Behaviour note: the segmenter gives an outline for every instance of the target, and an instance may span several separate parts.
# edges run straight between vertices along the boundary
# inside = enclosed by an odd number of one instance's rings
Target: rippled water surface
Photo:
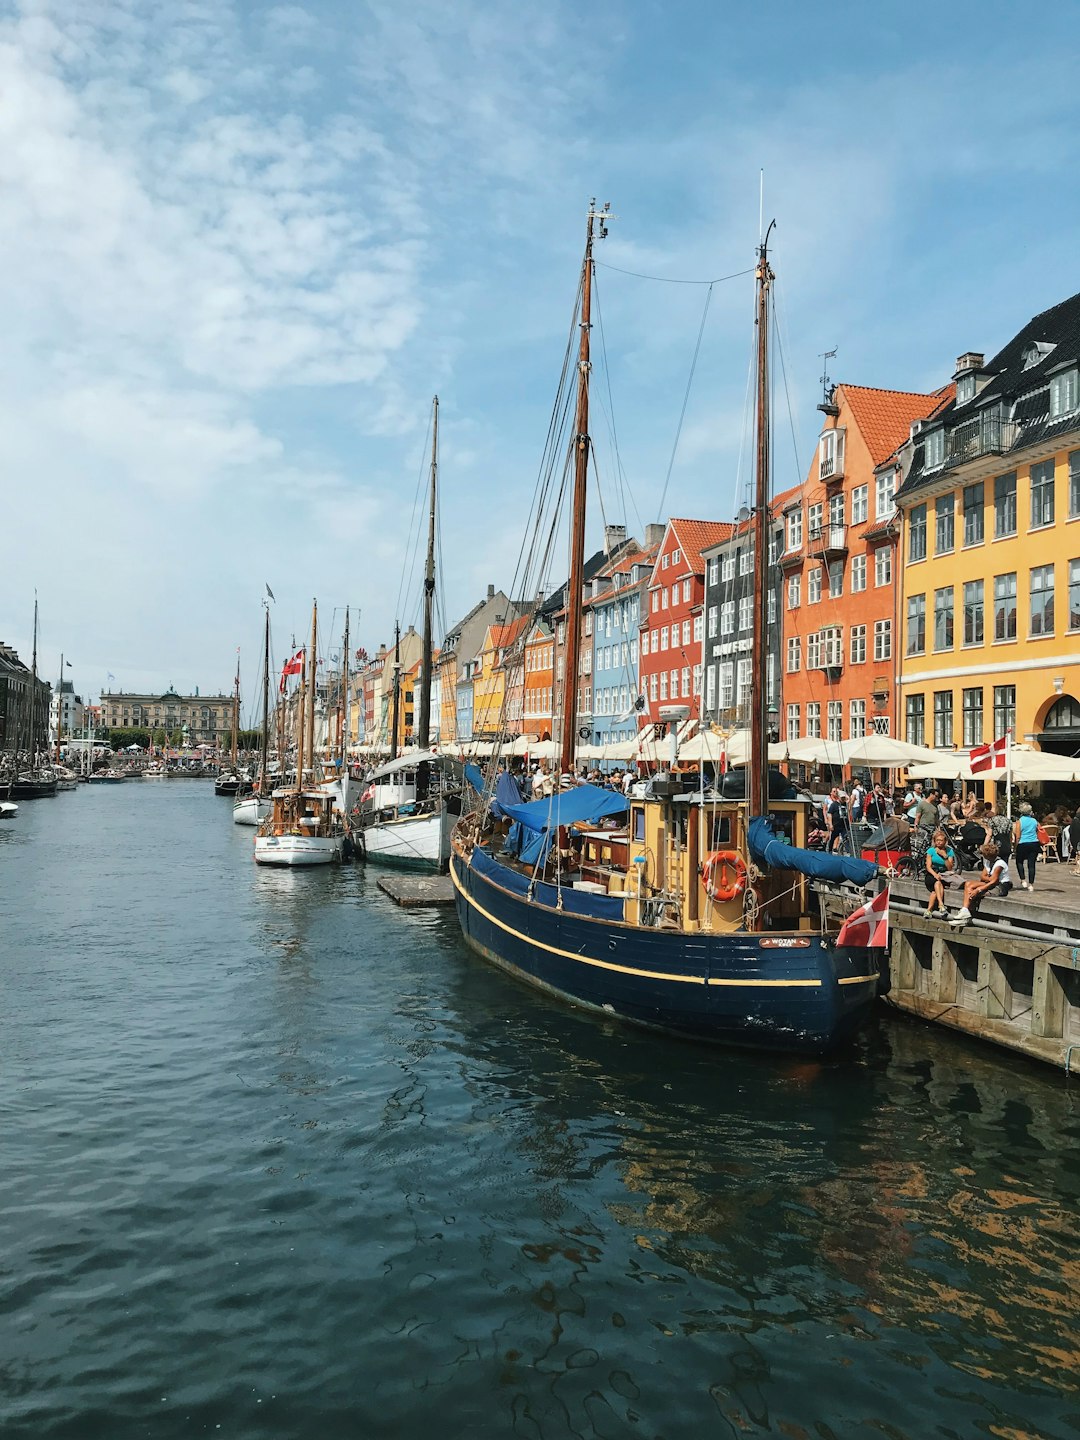
[[[294,875],[255,870],[251,838],[205,781],[97,787],[26,804],[0,835],[0,1433],[2,1437],[372,1436],[675,1437],[1075,1437],[1080,1434],[1080,1092],[1054,1073],[887,1016],[853,1054],[826,1064],[775,1062],[660,1040],[574,1014],[487,968],[461,945],[452,912],[398,912],[360,866]]]

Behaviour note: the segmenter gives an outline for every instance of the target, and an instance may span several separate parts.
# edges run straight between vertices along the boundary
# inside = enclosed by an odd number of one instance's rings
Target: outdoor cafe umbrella
[[[844,765],[856,764],[876,768],[904,768],[920,762],[928,763],[937,758],[936,752],[926,747],[911,744],[890,736],[875,734],[868,734],[861,737],[841,742],[838,748]]]

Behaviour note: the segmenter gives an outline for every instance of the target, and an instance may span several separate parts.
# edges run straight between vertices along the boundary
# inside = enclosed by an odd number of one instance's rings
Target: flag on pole
[[[285,694],[288,676],[302,673],[305,649],[302,645],[291,658],[287,659],[282,669],[279,686],[279,694]]]
[[[264,582],[265,587],[267,595],[271,601],[275,600],[274,594],[271,588],[268,583]]]
[[[889,941],[889,889],[886,885],[873,899],[851,913],[845,920],[837,936],[836,945],[856,948],[887,948]]]
[[[995,768],[1006,768],[1009,736],[1007,735],[994,740],[992,744],[971,747],[969,758],[970,768],[973,773],[979,773]]]

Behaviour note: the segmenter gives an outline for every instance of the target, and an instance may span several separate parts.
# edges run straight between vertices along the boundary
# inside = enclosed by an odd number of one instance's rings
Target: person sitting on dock
[[[963,904],[950,924],[963,926],[970,922],[980,899],[996,890],[1004,899],[1012,887],[1007,860],[1000,856],[997,845],[988,840],[981,848],[984,863],[982,873],[978,880],[967,882],[964,887]]]
[[[934,831],[930,846],[926,852],[924,882],[931,898],[924,915],[929,918],[935,914],[946,915],[945,886],[959,884],[958,863],[956,855],[944,831],[939,828]]]

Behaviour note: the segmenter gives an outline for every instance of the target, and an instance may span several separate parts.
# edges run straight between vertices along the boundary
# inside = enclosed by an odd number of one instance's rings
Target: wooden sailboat
[[[268,769],[269,735],[269,678],[270,656],[270,625],[269,606],[264,599],[265,619],[264,633],[263,700],[262,727],[259,771],[252,793],[235,798],[233,806],[233,823],[254,827],[272,813],[272,803],[269,792]]]
[[[836,947],[836,937],[823,932],[811,877],[822,874],[832,884],[869,884],[876,867],[834,856],[835,870],[820,866],[821,855],[803,850],[809,816],[804,801],[769,799],[765,721],[757,706],[745,800],[726,799],[676,771],[677,724],[673,724],[671,770],[654,778],[644,797],[627,799],[590,785],[563,789],[547,799],[503,807],[498,822],[491,817],[490,795],[455,828],[450,866],[459,920],[467,943],[483,957],[544,990],[611,1016],[684,1035],[779,1051],[823,1053],[849,1037],[866,1019],[878,988],[880,951]],[[582,279],[572,530],[561,748],[562,773],[572,772],[583,577],[588,435],[590,306],[594,227],[605,233],[606,212],[589,212]],[[757,259],[757,447],[755,513],[754,666],[760,684],[765,676],[767,519],[769,494],[768,299],[772,282],[765,236]],[[511,821],[518,821],[524,841],[512,859]]]
[[[316,679],[317,604],[313,608],[310,648],[305,654],[298,703],[297,771],[295,785],[273,791],[271,814],[259,823],[256,834],[254,856],[257,864],[285,867],[307,867],[335,862],[342,858],[347,835],[344,822],[336,808],[334,795],[316,786],[314,742],[314,706]]]
[[[232,709],[231,749],[231,767],[229,771],[219,775],[215,782],[215,795],[224,796],[236,796],[241,787],[241,778],[239,773],[238,746],[240,700],[240,659],[238,650]]]
[[[397,757],[401,678],[399,659],[399,636],[395,640],[395,661],[390,762],[376,769],[371,777],[373,795],[358,818],[357,837],[363,856],[368,860],[428,870],[444,870],[449,859],[451,830],[460,812],[460,795],[447,792],[443,760],[429,749],[433,666],[433,613],[436,582],[435,559],[439,403],[437,395],[433,401],[427,547],[425,570],[420,699],[416,740],[419,753]]]

